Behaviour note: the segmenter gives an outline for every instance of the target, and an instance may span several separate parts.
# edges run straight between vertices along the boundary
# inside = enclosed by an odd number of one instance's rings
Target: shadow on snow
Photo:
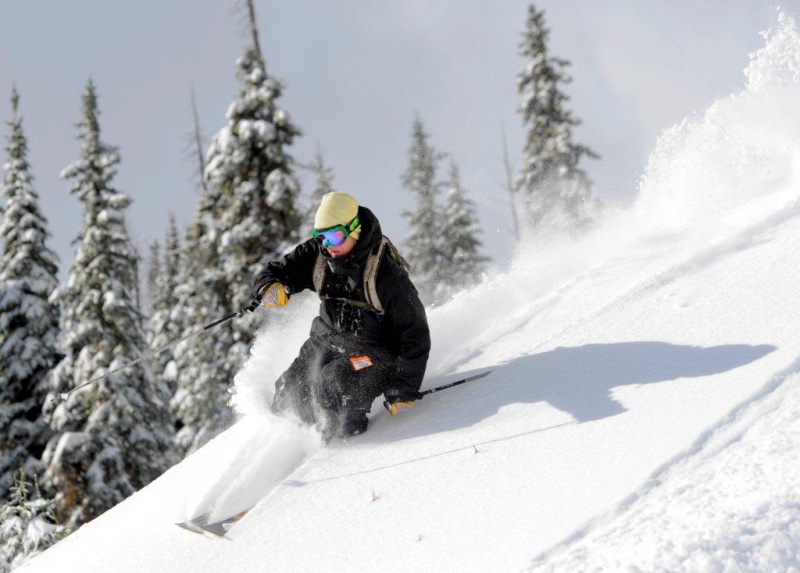
[[[578,347],[560,347],[553,350],[516,359],[494,368],[492,374],[483,379],[427,396],[411,413],[398,435],[387,428],[383,439],[409,438],[468,427],[497,413],[501,407],[516,403],[546,402],[552,406],[569,414],[579,423],[603,419],[622,413],[627,409],[611,396],[614,388],[655,383],[720,374],[753,362],[776,350],[775,346],[725,345],[706,348],[648,341],[585,345]],[[423,389],[442,382],[426,383]]]
[[[373,414],[373,428],[355,440],[371,443],[391,442],[469,427],[496,414],[503,407],[511,404],[544,402],[571,415],[573,420],[536,428],[513,435],[501,436],[481,442],[371,468],[304,481],[294,480],[287,482],[288,486],[301,487],[308,483],[330,481],[383,470],[472,449],[479,446],[611,417],[625,412],[626,408],[611,396],[614,388],[663,382],[721,374],[756,361],[775,350],[775,346],[724,345],[707,348],[646,341],[586,345],[578,347],[561,347],[550,351],[515,359],[505,364],[480,369],[455,376],[426,381],[422,390],[491,369],[493,373],[485,378],[427,396],[411,411],[391,421],[383,409]]]

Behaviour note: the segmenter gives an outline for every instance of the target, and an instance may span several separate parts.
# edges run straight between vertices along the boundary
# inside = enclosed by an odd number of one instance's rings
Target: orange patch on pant
[[[370,357],[366,355],[358,356],[349,358],[354,370],[357,371],[373,366],[373,363]]]

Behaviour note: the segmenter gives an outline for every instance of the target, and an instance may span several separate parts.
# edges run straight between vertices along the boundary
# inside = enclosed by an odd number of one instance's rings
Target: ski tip
[[[175,524],[188,531],[206,536],[215,539],[224,538],[231,528],[246,515],[249,510],[246,510],[237,514],[215,522],[209,522],[208,514],[203,515],[189,521]]]
[[[224,538],[224,532],[221,533],[211,530],[192,522],[183,522],[174,524],[187,531],[209,539],[216,540]]]
[[[198,525],[192,522],[182,522],[174,524],[176,525],[184,530],[203,535],[203,529]]]

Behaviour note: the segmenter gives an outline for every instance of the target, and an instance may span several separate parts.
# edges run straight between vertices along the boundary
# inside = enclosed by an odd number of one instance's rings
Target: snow
[[[65,452],[69,452],[79,447],[86,442],[86,435],[81,432],[65,432],[59,440],[53,455],[53,459],[55,463],[60,463],[60,461]]]
[[[800,481],[800,410],[800,374],[775,379],[770,393],[709,435],[697,452],[670,467],[644,487],[614,519],[595,528],[556,559],[542,559],[544,571],[572,571],[581,569],[651,571],[797,571],[800,564],[798,552],[800,496],[796,486]]]
[[[317,302],[299,295],[260,330],[249,361],[237,377],[233,400],[242,420],[158,480],[22,567],[20,571],[206,572],[229,571],[439,571],[800,571],[800,505],[798,457],[800,450],[800,307],[796,289],[800,279],[800,126],[795,58],[799,45],[793,21],[785,17],[749,66],[757,85],[723,99],[663,135],[643,176],[639,201],[629,209],[612,213],[590,236],[547,246],[524,241],[512,267],[429,313],[434,345],[426,388],[491,368],[490,376],[425,398],[410,411],[392,419],[376,402],[367,434],[323,448],[314,432],[268,413],[273,381],[298,352]],[[254,509],[219,542],[177,528],[174,523],[197,515],[233,513],[256,501]]]

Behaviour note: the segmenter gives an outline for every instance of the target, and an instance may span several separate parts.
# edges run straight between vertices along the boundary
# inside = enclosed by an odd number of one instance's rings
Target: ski
[[[192,521],[176,523],[176,525],[184,529],[193,533],[202,534],[204,533],[201,527],[197,525]]]
[[[186,522],[177,523],[176,525],[188,531],[217,539],[225,537],[229,530],[248,513],[249,509],[239,513],[214,522],[208,522],[208,515],[202,515]]]

